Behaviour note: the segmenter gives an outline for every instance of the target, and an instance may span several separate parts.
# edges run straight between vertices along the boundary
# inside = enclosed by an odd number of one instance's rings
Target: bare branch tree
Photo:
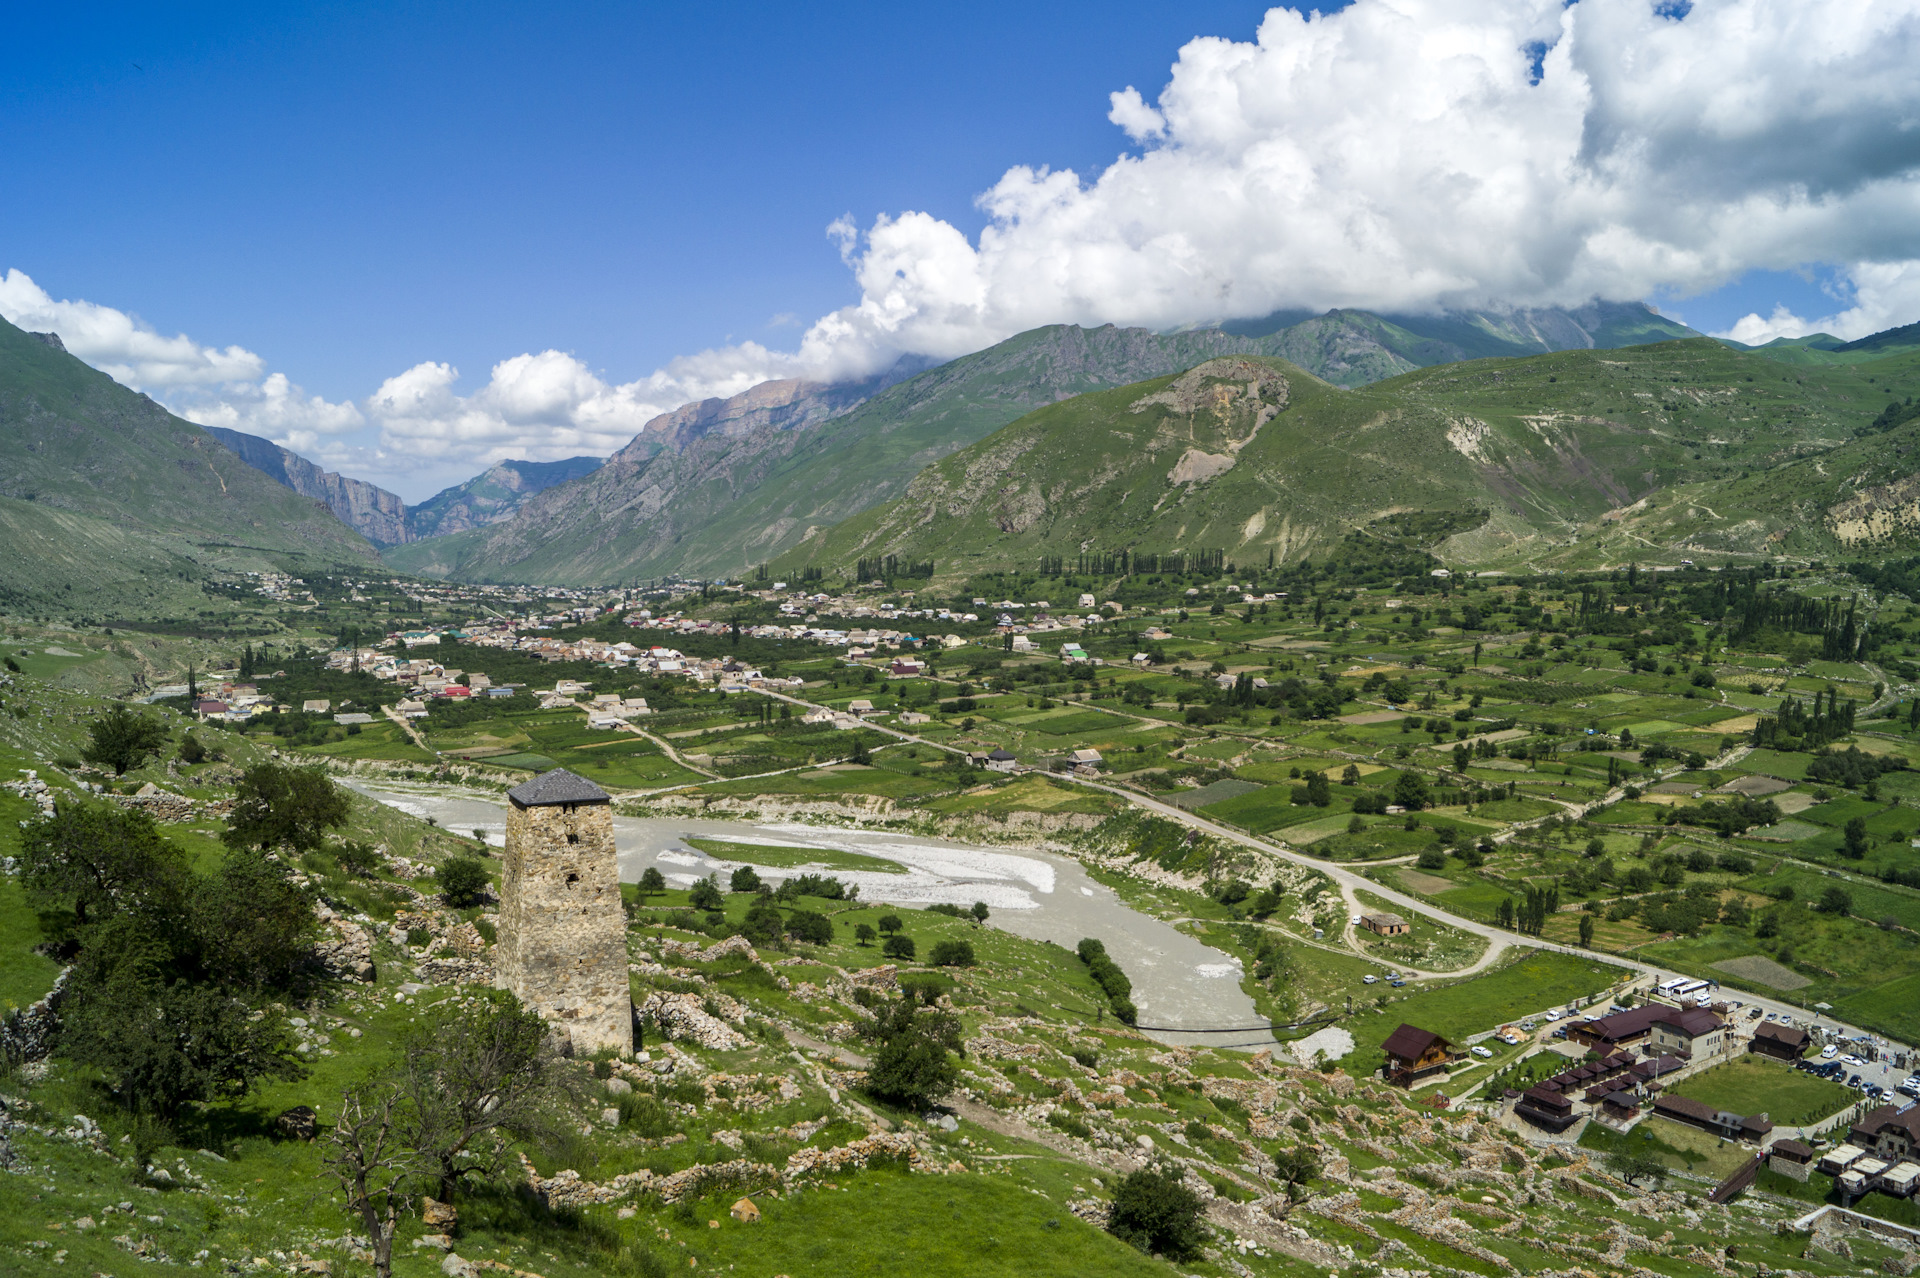
[[[401,1137],[396,1110],[402,1102],[397,1090],[384,1089],[371,1099],[358,1090],[344,1093],[339,1120],[330,1133],[323,1162],[346,1194],[348,1210],[358,1216],[371,1241],[375,1268],[379,1278],[391,1278],[393,1238],[399,1216],[410,1208],[413,1197],[401,1188],[406,1178],[423,1170],[418,1156]]]

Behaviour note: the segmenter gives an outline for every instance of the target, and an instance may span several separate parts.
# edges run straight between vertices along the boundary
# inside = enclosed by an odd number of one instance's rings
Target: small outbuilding
[[[1361,921],[1363,926],[1379,935],[1390,936],[1401,935],[1409,932],[1409,925],[1401,916],[1391,913],[1375,913],[1363,915]]]

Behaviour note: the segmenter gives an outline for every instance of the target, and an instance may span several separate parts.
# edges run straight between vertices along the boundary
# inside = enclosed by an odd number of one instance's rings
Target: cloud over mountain
[[[656,413],[777,377],[839,378],[875,372],[902,354],[953,357],[1045,323],[1170,325],[1337,305],[1392,311],[1564,304],[1708,291],[1753,270],[1828,266],[1839,282],[1831,316],[1749,315],[1731,333],[1749,342],[1818,326],[1850,338],[1920,314],[1920,0],[1360,0],[1332,15],[1271,9],[1249,41],[1208,35],[1185,44],[1157,94],[1124,85],[1106,105],[1132,147],[1096,174],[1016,165],[978,199],[989,220],[976,239],[927,212],[907,210],[832,225],[859,299],[816,320],[787,354],[749,343],[682,358],[648,376],[618,384],[554,349],[500,360],[482,386],[462,395],[452,366],[430,361],[396,374],[355,405],[307,395],[244,348],[207,348],[91,302],[56,302],[18,270],[0,282],[0,315],[61,333],[76,354],[198,419],[264,434],[381,475],[612,451]]]

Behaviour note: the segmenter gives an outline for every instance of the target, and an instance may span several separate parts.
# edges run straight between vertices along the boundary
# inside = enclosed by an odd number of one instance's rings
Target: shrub
[[[888,937],[883,947],[883,953],[886,957],[904,962],[914,961],[917,948],[912,938],[903,934],[897,933]]]
[[[937,966],[973,966],[976,961],[972,943],[962,940],[945,940],[935,943],[930,954],[930,961]]]
[[[460,855],[444,861],[436,870],[436,881],[447,904],[455,908],[465,908],[477,904],[484,898],[488,884],[488,876],[484,864],[476,858]]]
[[[1198,1195],[1184,1185],[1178,1172],[1149,1167],[1129,1175],[1117,1186],[1107,1226],[1110,1232],[1144,1252],[1160,1255],[1171,1261],[1185,1262],[1198,1256],[1207,1232],[1201,1222],[1203,1204]]]

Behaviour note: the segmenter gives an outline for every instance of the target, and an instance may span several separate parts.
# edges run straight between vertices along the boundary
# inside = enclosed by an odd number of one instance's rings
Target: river
[[[724,877],[737,864],[695,850],[687,837],[876,856],[905,866],[906,873],[823,870],[859,889],[859,899],[921,909],[935,902],[988,903],[991,925],[1020,936],[1073,948],[1082,937],[1098,937],[1130,979],[1141,1022],[1167,1028],[1152,1035],[1164,1042],[1255,1048],[1274,1046],[1270,1033],[1200,1033],[1196,1031],[1256,1026],[1264,1021],[1241,986],[1241,962],[1124,903],[1112,889],[1090,878],[1078,861],[1046,852],[994,849],[912,835],[791,823],[752,823],[685,818],[663,819],[615,816],[614,824],[621,879],[633,883],[651,865],[681,887],[714,872]],[[414,784],[373,786],[353,781],[358,792],[457,832],[478,834],[497,847],[504,844],[505,801],[481,792]],[[770,881],[808,870],[755,867]]]

